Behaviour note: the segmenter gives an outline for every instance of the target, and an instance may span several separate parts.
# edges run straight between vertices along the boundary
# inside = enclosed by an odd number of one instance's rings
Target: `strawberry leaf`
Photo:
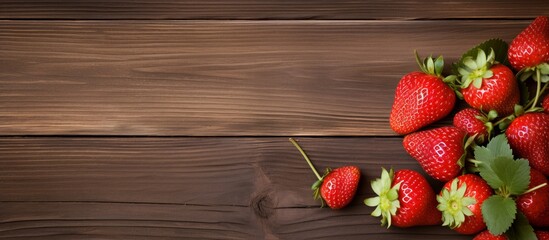
[[[513,155],[512,150],[505,135],[504,134],[500,134],[492,139],[487,145],[488,146],[485,146],[493,152],[495,157],[506,157],[513,158]]]
[[[490,52],[490,49],[493,49],[495,53],[495,60],[503,64],[507,64],[507,56],[508,44],[501,39],[490,39],[470,49],[464,54],[461,57],[457,62],[453,64],[453,73],[458,76],[459,72],[458,69],[465,66],[464,60],[468,58],[472,58],[476,57],[480,49],[487,53]]]
[[[489,231],[494,235],[499,235],[507,231],[511,226],[515,218],[516,214],[516,205],[513,199],[504,197],[499,195],[493,195],[484,201],[481,207],[483,218],[486,224]]]
[[[524,193],[527,189],[530,182],[530,167],[528,161],[524,159],[513,160],[512,158],[504,157],[499,157],[490,165],[494,173],[496,174],[503,184],[502,188],[505,194],[518,195]]]
[[[513,223],[511,228],[506,232],[506,234],[509,239],[528,240],[536,240],[537,238],[535,234],[534,230],[530,224],[528,222],[527,218],[520,212],[518,212],[516,218],[516,219]]]

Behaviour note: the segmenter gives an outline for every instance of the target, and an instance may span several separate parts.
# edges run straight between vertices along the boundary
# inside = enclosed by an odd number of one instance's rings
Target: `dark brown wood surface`
[[[137,0],[80,0],[76,1],[66,0],[57,1],[51,0],[0,0],[0,19],[143,19],[147,20],[154,19],[287,19],[291,20],[300,19],[403,19],[407,20],[414,19],[514,19],[525,18],[529,19],[535,16],[549,13],[549,6],[545,0],[510,1],[492,0],[483,1],[469,0],[440,0],[436,1],[422,0],[417,1],[407,0],[394,1],[376,0],[319,0],[315,1],[301,0],[190,0],[173,1]]]
[[[83,22],[63,21],[48,22],[36,21],[0,21],[0,135],[83,134],[112,135],[255,136],[319,135],[388,136],[394,135],[388,124],[395,86],[404,73],[418,69],[413,56],[414,48],[425,54],[444,54],[449,62],[456,59],[461,53],[485,39],[498,36],[510,41],[529,21],[267,21],[154,21],[87,21]]]
[[[401,139],[389,129],[388,120],[395,86],[402,75],[417,68],[412,53],[415,48],[422,54],[443,54],[448,62],[455,60],[463,51],[488,38],[499,37],[509,41],[537,15],[549,15],[549,5],[544,1],[265,1],[100,1],[0,0],[0,239],[403,239],[472,239],[442,227],[382,228],[362,201],[372,195],[368,183],[380,174],[380,167],[423,170],[402,148]],[[312,198],[310,186],[315,179],[297,150],[287,141],[289,136],[296,135],[319,169],[353,164],[362,168],[362,179],[357,196],[349,208],[338,211],[322,208]],[[429,179],[436,190],[442,185]]]

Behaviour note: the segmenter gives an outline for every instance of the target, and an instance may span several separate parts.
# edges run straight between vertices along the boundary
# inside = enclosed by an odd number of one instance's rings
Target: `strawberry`
[[[462,110],[455,114],[453,121],[453,125],[458,128],[466,132],[470,137],[475,136],[478,143],[482,143],[489,139],[493,128],[493,124],[489,121],[497,115],[494,111],[490,112],[487,117],[487,115],[476,109],[472,108],[467,108]]]
[[[467,174],[458,177],[446,183],[441,192],[437,197],[439,204],[437,208],[442,212],[443,221],[443,226],[448,226],[458,232],[464,234],[474,234],[486,229],[486,224],[484,223],[481,209],[482,203],[493,194],[491,187],[479,176],[472,174]]]
[[[390,117],[390,126],[397,134],[408,134],[428,125],[441,119],[450,113],[454,106],[456,99],[455,93],[449,86],[444,83],[441,73],[443,68],[444,63],[442,57],[436,59],[428,58],[421,63],[416,52],[416,59],[423,72],[413,72],[403,76],[396,88],[394,100]]]
[[[463,166],[466,155],[465,149],[471,144],[473,138],[466,139],[466,132],[454,127],[442,127],[434,129],[426,130],[410,134],[404,137],[403,146],[408,153],[419,162],[423,169],[433,178],[445,182],[449,181],[458,175]]]
[[[549,227],[549,186],[545,185],[544,187],[542,184],[549,184],[548,180],[545,177],[542,173],[535,169],[531,168],[530,171],[530,182],[528,187],[532,189],[541,185],[542,187],[540,187],[533,191],[528,192],[519,196],[516,200],[518,208],[526,217],[531,225],[537,227]]]
[[[461,92],[465,101],[472,107],[480,110],[487,111],[494,110],[500,115],[508,115],[514,112],[514,106],[519,103],[520,95],[518,84],[512,71],[504,65],[495,62],[495,54],[492,48],[487,58],[484,51],[479,48],[476,60],[469,56],[463,59],[463,66],[458,69],[461,76]]]
[[[539,16],[525,29],[514,38],[509,47],[508,54],[508,58],[511,65],[517,72],[529,67],[534,67],[544,62],[549,62],[549,19],[545,16]]]
[[[505,133],[508,139],[509,143],[515,154],[520,157],[528,159],[530,166],[540,171],[547,176],[549,175],[549,149],[548,145],[549,139],[549,114],[543,113],[527,113],[516,118],[508,127]]]
[[[475,240],[508,240],[507,236],[504,235],[504,234],[496,236],[492,235],[488,230],[485,230],[478,234],[472,239]]]
[[[290,142],[298,149],[303,156],[318,179],[312,186],[312,190],[314,191],[314,196],[315,200],[320,199],[323,206],[325,202],[331,209],[341,209],[351,202],[357,190],[360,179],[360,169],[355,166],[346,166],[334,169],[333,170],[327,169],[325,174],[321,177],[308,157],[299,145],[294,139],[290,138]]]
[[[549,240],[549,231],[535,231],[536,237],[537,235],[538,240]]]
[[[436,208],[436,199],[434,191],[423,176],[417,172],[412,170],[402,170],[395,172],[391,169],[389,172],[383,168],[381,178],[372,181],[371,186],[373,190],[378,196],[366,199],[364,203],[368,206],[377,208],[372,212],[372,216],[378,217],[381,216],[382,225],[402,227],[408,227],[424,225],[439,225],[441,222],[441,213]]]

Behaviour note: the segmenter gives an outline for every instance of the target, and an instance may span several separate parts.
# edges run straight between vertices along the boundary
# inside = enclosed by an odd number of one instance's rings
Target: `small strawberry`
[[[528,192],[517,197],[516,201],[519,209],[526,217],[531,225],[537,227],[549,227],[549,186],[541,184],[549,184],[548,180],[545,177],[542,173],[532,167],[530,170],[530,182],[528,187],[531,189],[538,188]]]
[[[298,149],[303,156],[319,180],[312,185],[312,189],[314,192],[314,199],[321,199],[323,205],[325,203],[332,209],[341,209],[351,202],[357,190],[360,177],[360,169],[355,166],[346,166],[334,169],[334,170],[327,169],[324,176],[320,176],[316,170],[308,157],[299,145],[294,139],[290,138],[290,142]]]
[[[543,113],[527,113],[516,118],[508,127],[505,134],[514,153],[520,157],[528,159],[530,166],[542,172],[544,175],[549,176],[549,149],[548,145],[549,141],[549,114]]]
[[[515,105],[519,103],[520,97],[520,91],[514,73],[506,66],[495,62],[495,54],[492,48],[488,57],[483,50],[479,49],[476,59],[469,57],[463,58],[463,66],[458,69],[461,76],[461,92],[465,101],[472,107],[487,112],[494,109],[501,116],[513,113]]]
[[[383,168],[381,177],[371,182],[372,190],[379,196],[366,199],[364,203],[368,206],[377,208],[372,212],[372,216],[378,217],[381,216],[382,225],[402,227],[408,227],[424,225],[439,225],[441,222],[441,214],[436,208],[437,203],[434,191],[422,175],[412,170],[401,170],[394,173],[392,169],[389,172]]]
[[[441,74],[444,64],[442,57],[436,59],[428,58],[421,63],[419,57],[416,52],[416,59],[423,72],[413,72],[406,75],[401,79],[397,86],[393,105],[390,117],[390,126],[397,134],[408,134],[428,125],[441,119],[450,113],[454,106],[456,99],[454,91],[445,83]]]
[[[462,110],[455,114],[453,121],[453,125],[458,128],[466,132],[470,137],[475,136],[478,143],[482,143],[489,139],[493,129],[493,125],[490,121],[496,117],[498,117],[494,110],[487,115],[476,109],[472,108],[467,108]]]
[[[537,235],[538,240],[549,240],[549,231],[535,231],[536,237]]]
[[[475,138],[467,138],[465,132],[455,127],[441,127],[434,129],[426,130],[410,134],[404,137],[403,144],[404,148],[413,158],[417,160],[425,171],[432,177],[437,180],[446,182],[451,180],[459,174],[462,167],[463,167],[467,152],[465,150],[472,142]]]
[[[442,212],[443,221],[443,226],[448,226],[458,232],[464,234],[474,234],[479,232],[486,228],[486,224],[484,223],[481,208],[483,202],[493,194],[491,187],[479,176],[472,174],[467,174],[458,177],[453,180],[446,183],[441,192],[437,197],[439,204],[437,208]]]
[[[475,240],[508,240],[507,236],[503,234],[501,235],[495,236],[491,234],[488,230],[485,230],[478,234],[472,239]]]
[[[549,62],[549,18],[545,16],[539,16],[525,29],[514,38],[509,47],[508,54],[508,58],[511,65],[516,71],[520,71],[525,68],[534,67],[545,62]]]

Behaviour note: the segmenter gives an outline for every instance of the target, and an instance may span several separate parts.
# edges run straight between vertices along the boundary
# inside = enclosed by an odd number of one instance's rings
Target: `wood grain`
[[[267,0],[229,0],[225,1],[213,0],[154,1],[150,0],[117,0],[113,1],[103,0],[98,1],[88,0],[71,1],[31,0],[1,0],[0,5],[0,19],[457,19],[485,19],[500,18],[504,19],[533,18],[538,15],[549,15],[549,7],[546,1],[542,0],[520,1],[502,1],[492,0],[484,1],[464,0],[460,1],[450,0],[429,1],[425,0],[418,1],[348,0],[341,1],[331,0],[326,1],[288,0],[277,1]]]
[[[361,168],[363,179],[357,195],[350,208],[339,211],[321,209],[311,196],[310,185],[315,178],[297,151],[284,137],[274,138],[191,138],[62,138],[48,137],[44,138],[0,138],[0,238],[12,239],[72,239],[76,238],[99,239],[178,239],[182,238],[221,239],[357,239],[372,238],[395,239],[423,239],[427,238],[468,239],[442,227],[428,227],[387,230],[379,225],[379,220],[368,216],[373,209],[363,206],[362,200],[372,194],[367,183],[378,175],[381,167],[406,168],[420,170],[414,160],[407,156],[401,146],[401,138],[299,138],[300,142],[319,169],[353,163]],[[441,184],[433,183],[436,189]]]
[[[445,54],[449,63],[467,49],[488,38],[499,37],[510,40],[527,25],[530,21],[147,21],[0,21],[0,135],[125,135],[206,136],[281,136],[294,135],[327,136],[392,136],[388,121],[395,86],[402,75],[417,68],[412,53],[415,48],[424,54]]]

